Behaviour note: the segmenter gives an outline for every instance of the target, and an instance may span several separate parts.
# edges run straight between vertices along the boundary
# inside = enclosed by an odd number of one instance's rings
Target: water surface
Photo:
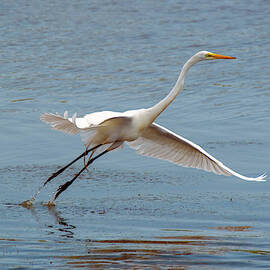
[[[174,84],[185,61],[197,51],[206,50],[237,57],[236,61],[216,61],[198,64],[190,70],[182,93],[158,119],[158,123],[195,142],[233,169],[248,176],[256,176],[269,170],[270,99],[269,46],[269,2],[261,0],[247,5],[246,1],[191,1],[187,3],[179,1],[90,1],[1,1],[0,8],[1,35],[0,96],[1,129],[0,182],[0,259],[0,268],[44,269],[61,267],[65,269],[93,268],[128,269],[239,269],[270,268],[269,182],[255,183],[181,167],[161,161],[135,155],[134,151],[126,147],[100,159],[65,192],[59,198],[55,207],[45,206],[56,188],[74,175],[84,165],[80,161],[41,191],[32,209],[23,208],[18,204],[31,198],[41,183],[53,172],[83,151],[83,146],[78,136],[73,137],[52,130],[38,119],[43,112],[76,112],[80,115],[91,112],[105,110],[121,111],[152,106],[167,94]]]

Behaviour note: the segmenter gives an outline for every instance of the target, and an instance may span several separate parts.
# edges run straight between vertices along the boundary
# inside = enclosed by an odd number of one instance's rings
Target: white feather
[[[222,163],[209,154],[199,146],[188,140],[157,124],[155,123],[145,129],[137,140],[129,142],[127,142],[130,147],[135,149],[137,153],[146,156],[152,157],[169,161],[185,167],[190,167],[213,172],[217,174],[222,174],[227,176],[232,175],[248,181],[263,181],[266,176],[265,174],[258,177],[247,177],[240,174],[227,167]]]

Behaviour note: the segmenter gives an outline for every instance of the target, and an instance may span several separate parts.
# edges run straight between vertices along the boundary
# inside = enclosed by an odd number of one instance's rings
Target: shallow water
[[[270,267],[269,192],[269,181],[262,183],[247,182],[231,177],[225,177],[191,169],[182,168],[169,163],[139,156],[126,147],[100,159],[58,198],[55,208],[45,205],[59,185],[70,179],[84,165],[80,161],[42,190],[32,207],[24,208],[19,203],[31,198],[39,186],[50,174],[82,152],[83,146],[78,136],[72,137],[52,130],[38,119],[43,112],[76,112],[80,115],[98,110],[112,110],[121,111],[151,106],[165,96],[173,85],[184,62],[200,49],[238,57],[236,61],[218,61],[198,64],[188,73],[182,93],[159,118],[157,122],[200,145],[231,168],[250,177],[269,171],[270,119],[269,41],[269,1],[250,2],[229,0],[204,2],[154,1],[79,1],[75,3],[71,1],[0,1],[1,26],[0,105],[1,120],[0,191],[0,268],[35,269],[61,268],[66,269],[92,268],[139,269],[266,269]]]

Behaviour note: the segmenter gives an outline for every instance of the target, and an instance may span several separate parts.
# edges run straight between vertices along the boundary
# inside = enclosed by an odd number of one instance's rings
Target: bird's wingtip
[[[262,176],[262,180],[265,181],[266,181],[267,175],[267,173],[264,173]]]
[[[267,174],[265,173],[263,173],[263,174],[253,179],[256,181],[264,181],[262,182],[266,181]]]

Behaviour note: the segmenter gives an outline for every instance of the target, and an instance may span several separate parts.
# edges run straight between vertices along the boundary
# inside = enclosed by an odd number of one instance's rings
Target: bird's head
[[[207,51],[201,51],[197,53],[196,56],[197,57],[202,61],[204,60],[208,60],[223,59],[237,59],[234,57],[228,56],[217,54]]]

